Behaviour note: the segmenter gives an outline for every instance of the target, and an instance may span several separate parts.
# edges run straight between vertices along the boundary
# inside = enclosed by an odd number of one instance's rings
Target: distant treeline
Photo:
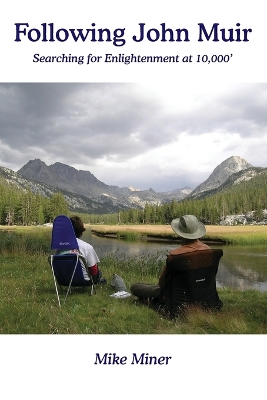
[[[14,185],[7,183],[4,179],[0,179],[0,225],[40,225],[46,223],[52,222],[55,216],[59,214],[68,214],[68,205],[63,195],[60,192],[53,194],[50,199],[39,194],[35,194],[29,189],[24,191],[20,190]]]
[[[221,220],[228,215],[245,215],[249,212],[254,211],[253,220],[260,222],[264,217],[263,209],[267,209],[267,174],[262,174],[250,180],[232,186],[222,192],[207,197],[202,199],[185,199],[181,201],[172,201],[171,203],[163,205],[154,205],[146,204],[144,209],[132,209],[113,214],[103,215],[82,215],[86,222],[93,224],[97,224],[101,223],[108,224],[115,224],[119,223],[130,224],[169,224],[173,219],[186,214],[191,214],[195,215],[206,224],[219,224]]]
[[[262,174],[250,180],[232,186],[219,193],[200,199],[185,199],[181,201],[173,201],[170,203],[162,205],[154,205],[146,204],[143,209],[133,209],[125,210],[108,214],[94,214],[78,213],[85,223],[97,224],[170,224],[171,220],[182,215],[189,214],[195,215],[206,224],[216,224],[220,223],[221,219],[228,215],[245,215],[249,212],[254,211],[253,218],[257,221],[261,221],[264,217],[263,209],[267,209],[267,174]],[[33,194],[29,189],[25,191],[17,189],[15,185],[8,184],[3,178],[0,182],[0,223],[4,225],[26,225],[41,224],[53,221],[54,217],[59,214],[64,214],[69,215],[76,213],[70,210],[62,192],[54,193],[50,199],[37,194]]]

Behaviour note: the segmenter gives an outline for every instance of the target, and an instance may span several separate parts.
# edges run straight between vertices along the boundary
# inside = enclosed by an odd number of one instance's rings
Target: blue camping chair
[[[64,215],[59,215],[54,219],[53,224],[51,246],[51,250],[55,252],[54,254],[50,255],[48,259],[51,267],[59,306],[61,306],[58,290],[58,285],[63,293],[63,287],[67,287],[67,291],[65,296],[64,305],[72,287],[90,287],[90,294],[96,293],[95,286],[92,278],[87,267],[85,258],[79,253],[79,248],[73,227],[70,219]]]

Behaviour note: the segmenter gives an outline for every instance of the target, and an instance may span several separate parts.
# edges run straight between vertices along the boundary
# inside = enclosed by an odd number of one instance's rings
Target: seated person
[[[179,254],[189,253],[190,252],[210,249],[210,247],[198,240],[205,235],[206,231],[204,224],[199,221],[195,216],[191,215],[185,215],[180,218],[176,218],[171,222],[171,226],[175,233],[176,233],[181,237],[182,241],[182,245],[176,248],[170,252],[168,256],[168,260],[171,260],[172,256]],[[164,295],[164,291],[166,271],[167,266],[166,263],[159,278],[158,284],[154,285],[145,283],[136,283],[131,285],[130,289],[132,294],[140,298],[140,300],[147,304],[153,299],[162,299]]]
[[[77,240],[79,248],[80,253],[85,259],[90,273],[95,284],[98,283],[102,284],[107,283],[105,279],[101,278],[102,274],[98,267],[99,259],[92,245],[80,239],[82,235],[85,230],[84,224],[80,217],[76,216],[70,217]],[[83,268],[83,272],[85,280],[90,280],[90,279],[87,273],[86,268]]]

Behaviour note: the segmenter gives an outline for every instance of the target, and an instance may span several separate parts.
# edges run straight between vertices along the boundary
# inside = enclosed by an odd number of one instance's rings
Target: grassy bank
[[[170,225],[86,225],[86,228],[91,230],[95,234],[102,236],[109,236],[126,240],[133,241],[155,239],[171,240],[179,238],[173,231]],[[203,238],[204,241],[214,241],[223,242],[228,244],[249,245],[262,245],[267,244],[267,225],[260,225],[230,226],[206,225],[206,234]],[[51,227],[41,226],[36,227],[28,226],[27,227],[21,226],[0,226],[0,231],[6,231],[19,233],[44,232],[51,231]]]
[[[97,294],[93,296],[79,289],[75,290],[68,298],[66,304],[60,308],[58,306],[51,272],[47,259],[49,252],[49,240],[33,237],[25,238],[12,233],[5,236],[9,239],[3,239],[0,244],[1,262],[0,307],[0,333],[5,334],[258,334],[267,333],[267,294],[252,290],[242,292],[224,288],[219,290],[219,294],[224,303],[224,307],[220,313],[214,313],[192,310],[184,319],[169,320],[155,311],[140,303],[133,297],[122,299],[116,299],[109,297],[114,291],[110,284],[113,273],[117,273],[123,278],[128,289],[131,283],[138,281],[157,282],[157,278],[162,268],[162,262],[159,254],[119,258],[113,253],[101,259],[101,269],[109,284],[97,288]]]
[[[203,239],[205,241],[216,241],[234,244],[244,245],[263,244],[267,244],[267,225],[260,226],[256,225],[250,226],[212,226],[206,225],[206,234]],[[143,240],[151,238],[168,239],[176,239],[178,237],[173,231],[170,225],[115,225],[111,226],[107,225],[91,225],[87,227],[92,230],[93,234],[112,236],[128,240]]]

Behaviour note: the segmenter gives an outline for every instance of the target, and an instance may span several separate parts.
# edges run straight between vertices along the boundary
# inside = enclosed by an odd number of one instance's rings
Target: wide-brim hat
[[[203,223],[202,223],[193,215],[185,215],[180,218],[173,219],[171,223],[171,226],[175,233],[184,238],[191,239],[196,239],[200,238],[204,236],[206,232],[206,229]]]

